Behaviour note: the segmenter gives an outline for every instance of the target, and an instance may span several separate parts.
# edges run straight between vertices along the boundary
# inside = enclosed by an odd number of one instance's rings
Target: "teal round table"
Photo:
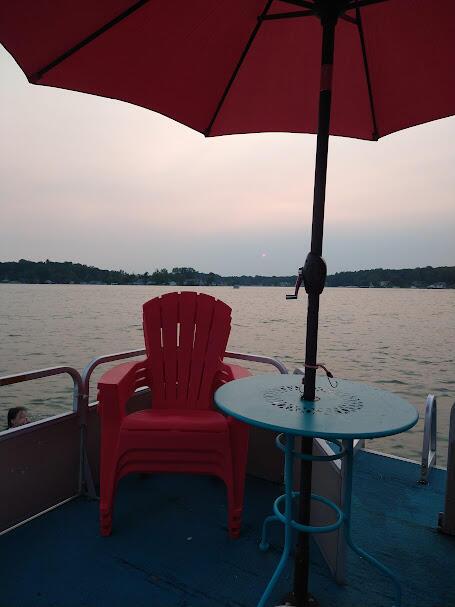
[[[408,430],[418,422],[418,412],[414,407],[398,396],[365,384],[344,380],[317,379],[315,402],[303,400],[302,375],[257,375],[226,383],[217,390],[214,397],[216,405],[225,413],[248,424],[280,433],[276,440],[276,445],[285,452],[285,493],[276,500],[273,506],[274,515],[265,519],[260,547],[265,550],[269,546],[266,539],[269,522],[279,520],[285,525],[285,539],[283,553],[276,569],[257,606],[264,607],[284,568],[292,547],[292,529],[298,530],[301,534],[322,533],[332,532],[344,524],[348,544],[354,551],[374,565],[391,578],[396,588],[396,606],[401,606],[401,587],[395,575],[386,567],[355,544],[351,536],[351,511],[353,452],[353,439],[375,438],[393,435]],[[310,499],[323,502],[336,513],[336,522],[325,526],[318,527],[295,521],[292,517],[292,500],[300,495],[292,490],[293,474],[293,462],[296,457],[303,460],[303,465],[311,466],[312,461],[327,461],[346,457],[346,479],[343,510],[325,497],[309,493],[305,520],[309,521]],[[321,438],[329,440],[338,446],[338,452],[329,456],[316,456],[295,452],[294,447],[295,436],[308,439]]]

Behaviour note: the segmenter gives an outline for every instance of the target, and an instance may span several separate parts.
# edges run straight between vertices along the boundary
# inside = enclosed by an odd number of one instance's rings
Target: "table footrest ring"
[[[292,527],[301,532],[310,533],[329,533],[339,528],[342,524],[345,516],[342,510],[332,501],[325,497],[311,493],[311,499],[323,503],[333,510],[334,510],[337,515],[337,519],[334,523],[322,526],[306,525],[300,523],[292,519],[292,518],[288,521],[285,515],[280,511],[279,507],[282,501],[286,498],[285,494],[278,497],[273,504],[273,510],[276,517],[284,524],[291,524]],[[300,492],[292,491],[292,497],[293,499],[299,496]]]
[[[294,450],[292,451],[292,455],[298,459],[306,461],[322,461],[322,462],[338,460],[346,456],[347,455],[347,451],[340,441],[336,439],[330,439],[329,443],[330,442],[336,444],[340,451],[335,453],[332,455],[322,455],[304,454]],[[286,434],[282,433],[276,436],[275,441],[276,446],[282,451],[285,452],[286,448],[282,441]]]

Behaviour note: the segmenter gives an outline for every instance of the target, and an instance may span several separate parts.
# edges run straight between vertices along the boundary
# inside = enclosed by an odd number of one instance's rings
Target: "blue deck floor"
[[[143,479],[135,475],[124,479],[119,488],[112,537],[102,539],[98,533],[98,503],[81,499],[70,502],[1,537],[0,607],[229,607],[254,607],[277,563],[282,532],[277,524],[272,535],[273,546],[267,554],[258,550],[258,541],[263,518],[269,514],[272,501],[281,491],[277,485],[252,478],[247,483],[243,533],[239,540],[230,541],[226,530],[225,492],[221,483],[211,478],[157,475]],[[455,607],[455,539],[436,532],[437,513],[443,508],[444,474],[439,470],[433,471],[430,486],[417,486],[418,466],[361,452],[356,458],[353,509],[354,539],[400,575],[403,582],[403,607]],[[341,587],[335,584],[316,547],[312,544],[310,588],[322,607],[386,607],[394,603],[393,589],[390,581],[348,550],[348,585]],[[274,604],[290,589],[293,569],[290,565],[276,592]]]

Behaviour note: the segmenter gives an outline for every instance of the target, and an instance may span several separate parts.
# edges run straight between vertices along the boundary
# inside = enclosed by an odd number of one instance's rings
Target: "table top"
[[[355,438],[372,438],[391,435],[400,433],[414,426],[418,419],[418,413],[415,407],[397,395],[365,384],[341,379],[331,380],[332,386],[326,377],[317,378],[315,402],[303,400],[302,375],[257,375],[229,382],[220,387],[215,394],[215,403],[223,412],[251,425],[286,433],[309,437],[350,439]]]

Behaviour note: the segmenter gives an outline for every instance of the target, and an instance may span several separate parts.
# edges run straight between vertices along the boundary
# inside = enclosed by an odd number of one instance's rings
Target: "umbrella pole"
[[[323,231],[327,165],[331,103],[331,88],[334,51],[334,40],[337,15],[328,10],[321,18],[323,31],[317,143],[315,173],[312,230],[311,249],[303,269],[303,278],[308,297],[304,390],[303,398],[307,401],[315,401],[315,392],[319,306],[319,298],[325,285],[326,267],[322,256]],[[299,533],[295,562],[293,602],[298,607],[305,607],[318,604],[308,593],[309,555],[309,533]],[[312,461],[301,460],[300,481],[299,520],[304,525],[310,525]],[[303,438],[301,444],[301,453],[308,456],[312,454],[313,446],[313,439]]]

